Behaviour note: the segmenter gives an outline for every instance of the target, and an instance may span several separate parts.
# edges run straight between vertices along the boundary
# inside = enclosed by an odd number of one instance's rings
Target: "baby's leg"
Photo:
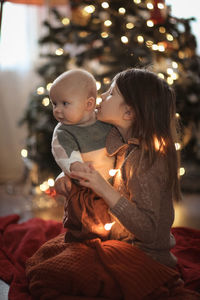
[[[110,223],[111,219],[108,211],[108,207],[104,201],[104,200],[100,198],[90,189],[73,184],[68,200],[65,210],[64,227],[67,228],[65,239],[66,242],[73,241],[81,241],[89,239],[98,238],[104,240],[108,239],[109,233],[104,227],[106,223]]]

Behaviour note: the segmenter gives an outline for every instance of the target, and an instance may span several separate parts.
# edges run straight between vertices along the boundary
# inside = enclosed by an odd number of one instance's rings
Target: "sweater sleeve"
[[[73,162],[80,161],[78,162],[83,162],[79,149],[78,145],[73,136],[66,131],[63,130],[59,128],[60,126],[59,124],[55,127],[52,139],[52,153],[56,162],[61,169],[64,173],[70,173],[70,166]]]
[[[162,185],[162,181],[165,176],[162,169],[162,163],[155,162],[148,170],[140,172],[140,174],[134,171],[132,167],[128,169],[129,178],[127,181],[127,185],[128,191],[130,196],[129,199],[123,196],[119,200],[114,207],[110,209],[111,212],[120,222],[127,230],[134,234],[135,238],[140,241],[147,243],[152,243],[156,236],[158,228],[159,215],[160,207]],[[143,166],[141,164],[141,170],[144,170]],[[134,166],[134,161],[132,165]]]

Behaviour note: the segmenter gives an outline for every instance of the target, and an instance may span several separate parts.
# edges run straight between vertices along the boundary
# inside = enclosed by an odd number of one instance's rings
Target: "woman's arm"
[[[146,243],[151,243],[154,241],[157,234],[158,225],[160,208],[160,182],[156,178],[149,174],[145,174],[139,178],[132,178],[129,183],[130,200],[122,196],[116,204],[115,206],[110,209],[111,213],[117,218],[124,227],[134,234],[137,239]],[[148,179],[151,177],[151,180]]]
[[[135,235],[137,239],[147,243],[152,243],[155,239],[157,232],[160,209],[161,191],[163,187],[162,183],[163,171],[159,161],[148,170],[139,175],[134,174],[133,172],[126,184],[127,184],[130,195],[130,199],[128,199],[123,196],[101,177],[97,171],[90,174],[78,173],[72,175],[75,175],[85,179],[80,181],[81,184],[94,190],[97,194],[103,198],[110,208],[111,213],[117,218],[124,227]]]

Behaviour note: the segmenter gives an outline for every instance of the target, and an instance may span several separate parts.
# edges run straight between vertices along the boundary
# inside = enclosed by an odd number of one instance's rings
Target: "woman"
[[[178,160],[175,145],[176,130],[175,109],[175,98],[174,94],[165,81],[161,79],[151,72],[138,69],[131,69],[120,73],[115,77],[109,90],[102,95],[102,102],[98,110],[97,116],[99,120],[110,123],[115,126],[108,137],[107,148],[109,155],[116,155],[116,173],[113,186],[103,179],[97,171],[91,168],[89,173],[75,172],[71,174],[74,178],[78,178],[81,185],[92,190],[105,200],[113,219],[109,240],[102,242],[98,239],[90,240],[80,243],[64,243],[64,237],[61,235],[43,245],[27,262],[27,274],[30,290],[36,299],[73,299],[69,296],[77,296],[77,299],[122,299],[127,300],[138,299],[162,299],[173,294],[177,300],[177,285],[179,281],[179,274],[175,271],[176,259],[170,252],[175,243],[174,239],[170,232],[174,217],[173,199],[178,200],[180,196],[178,174]],[[60,179],[57,184],[59,191],[69,187],[64,180]],[[191,295],[188,291],[186,299],[198,299],[195,295]]]
[[[92,175],[79,172],[73,172],[71,176],[84,178],[79,184],[93,189],[97,194],[103,198],[110,208],[110,212],[127,230],[123,230],[122,226],[113,226],[113,239],[127,239],[158,261],[169,266],[174,267],[176,263],[175,257],[170,253],[170,249],[175,245],[175,241],[170,231],[174,218],[173,200],[179,200],[180,194],[178,175],[178,160],[175,145],[176,120],[175,113],[175,95],[166,82],[153,73],[146,70],[136,69],[130,69],[119,74],[115,77],[109,90],[102,95],[102,102],[98,110],[97,119],[113,124],[118,129],[113,131],[107,142],[107,150],[110,155],[117,155],[116,169],[122,170],[116,177],[115,188],[108,184],[95,170],[91,171]]]

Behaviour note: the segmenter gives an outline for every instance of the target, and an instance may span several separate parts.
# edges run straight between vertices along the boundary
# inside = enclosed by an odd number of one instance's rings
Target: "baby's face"
[[[75,125],[73,124],[79,125],[84,123],[86,111],[85,110],[85,103],[86,99],[83,92],[82,94],[80,90],[79,90],[73,86],[64,86],[57,85],[53,86],[50,91],[50,96],[53,107],[53,114],[56,120],[64,124],[71,125]]]

